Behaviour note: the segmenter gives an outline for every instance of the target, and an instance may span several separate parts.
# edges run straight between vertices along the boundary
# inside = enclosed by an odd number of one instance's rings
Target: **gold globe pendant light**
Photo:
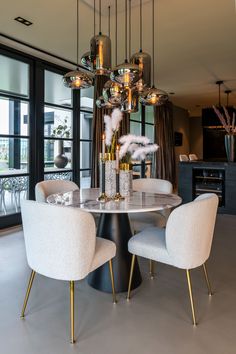
[[[145,86],[149,86],[150,88],[151,82],[151,56],[147,53],[142,51],[142,0],[140,0],[140,51],[132,55],[130,62],[138,65],[142,71],[142,76],[140,80],[136,83],[137,88],[139,92],[142,92]]]
[[[124,99],[121,105],[121,111],[123,111],[125,113],[131,113],[138,112],[139,108],[138,89],[137,91],[136,85],[135,85],[131,87],[127,86],[124,89]],[[131,56],[131,0],[129,0],[129,59]]]
[[[63,82],[65,86],[74,89],[78,89],[87,88],[93,85],[93,77],[89,74],[79,68],[78,60],[79,54],[79,0],[77,0],[77,62],[76,60],[77,65],[77,69],[73,71],[71,71],[65,74],[63,78]]]
[[[134,64],[128,62],[127,55],[127,0],[125,0],[125,58],[126,58],[124,62],[113,69],[110,76],[111,80],[116,82],[124,86],[125,87],[131,86],[139,80],[142,74],[142,72],[139,67],[138,65]]]
[[[152,51],[152,76],[153,86],[150,88],[144,89],[140,96],[140,103],[146,106],[159,106],[164,104],[168,99],[168,94],[164,91],[156,88],[154,84],[154,61],[155,63],[154,56],[154,0],[152,0]]]
[[[111,66],[111,41],[109,37],[105,35],[102,34],[101,29],[101,0],[99,0],[99,34],[92,37],[92,38],[90,42],[91,58],[92,64],[93,69],[96,75],[108,75],[110,74]]]
[[[111,80],[110,80],[105,83],[103,90],[103,96],[106,102],[107,102],[114,106],[120,106],[125,97],[124,89],[122,85],[118,83]],[[117,16],[117,0],[115,0],[115,57],[116,67],[117,65],[117,45],[118,33],[117,29],[118,25]],[[109,22],[109,30],[110,28],[110,20]]]

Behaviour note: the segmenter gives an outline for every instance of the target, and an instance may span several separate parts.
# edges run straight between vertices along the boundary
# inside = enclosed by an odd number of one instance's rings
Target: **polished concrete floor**
[[[210,300],[208,296],[201,268],[192,272],[193,287],[197,312],[198,326],[194,328],[191,323],[191,317],[185,273],[180,270],[160,264],[156,264],[156,276],[154,280],[149,280],[147,261],[141,260],[141,267],[144,280],[141,286],[133,292],[133,296],[130,302],[126,301],[125,294],[118,294],[118,305],[112,305],[111,296],[97,291],[89,287],[85,281],[76,284],[75,294],[76,318],[75,330],[77,342],[74,346],[69,343],[69,291],[67,283],[53,280],[37,275],[31,294],[25,320],[20,320],[19,316],[24,295],[28,276],[30,272],[26,262],[22,231],[0,236],[0,354],[65,354],[69,353],[92,354],[196,354],[236,354],[236,348],[236,223],[236,217],[228,215],[218,215],[217,222],[211,257],[208,263],[208,268],[214,291],[214,295]]]

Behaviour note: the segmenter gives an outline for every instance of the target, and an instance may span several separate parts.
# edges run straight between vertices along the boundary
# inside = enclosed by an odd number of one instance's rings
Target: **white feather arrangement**
[[[115,108],[112,112],[111,116],[107,115],[104,116],[105,130],[105,137],[106,135],[105,142],[106,146],[111,148],[113,150],[115,149],[115,145],[114,147],[116,140],[116,135],[120,127],[120,122],[122,121],[123,117],[123,115],[121,111],[117,108]]]
[[[120,154],[120,159],[124,159],[126,157],[134,159],[144,160],[148,154],[155,152],[158,148],[158,145],[154,144],[150,144],[150,140],[148,137],[142,136],[138,136],[130,134],[123,136],[119,139],[120,145],[121,143]]]

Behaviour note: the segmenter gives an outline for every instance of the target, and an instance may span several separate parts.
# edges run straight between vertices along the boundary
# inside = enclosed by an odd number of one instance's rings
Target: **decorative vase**
[[[225,147],[226,151],[227,159],[229,162],[236,162],[236,134],[226,134],[225,137]]]
[[[131,195],[133,190],[132,188],[133,174],[132,168],[132,164],[125,163],[121,163],[123,164],[120,164],[120,193],[122,197],[126,197]]]
[[[105,193],[108,198],[112,198],[115,196],[116,192],[116,166],[115,155],[110,153],[106,153],[105,156]],[[100,164],[100,187],[102,184],[102,175],[101,170],[102,170],[101,166],[101,162]],[[101,154],[100,157],[101,159]]]
[[[54,163],[57,168],[65,168],[68,163],[68,159],[67,156],[64,155],[64,144],[63,140],[58,140],[58,154],[54,159]]]

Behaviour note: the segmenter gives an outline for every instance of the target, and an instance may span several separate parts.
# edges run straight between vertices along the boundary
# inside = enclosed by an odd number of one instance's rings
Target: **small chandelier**
[[[127,57],[127,0],[125,0],[125,58],[126,58],[124,62],[113,69],[110,76],[111,80],[116,82],[124,86],[124,87],[128,87],[131,86],[139,80],[142,74],[142,71],[141,71],[139,66],[135,64],[129,63]]]
[[[139,67],[142,72],[142,76],[140,80],[136,83],[137,88],[139,92],[142,92],[145,86],[149,86],[150,88],[151,82],[151,56],[147,53],[143,52],[142,47],[142,0],[140,0],[140,49],[138,53],[133,54],[130,60],[130,62],[139,66]]]
[[[165,103],[168,99],[168,94],[164,91],[156,88],[154,84],[154,33],[154,0],[152,0],[152,78],[153,86],[150,88],[145,89],[141,94],[140,97],[140,103],[144,105],[155,106],[159,106]]]
[[[99,33],[98,35],[94,35],[90,41],[91,60],[93,69],[96,75],[108,75],[110,74],[111,62],[111,42],[110,37],[102,34],[101,29],[101,0],[99,0]],[[94,19],[95,17],[95,0],[94,2]]]
[[[66,87],[74,89],[78,89],[87,88],[93,85],[93,77],[89,74],[84,71],[80,70],[78,62],[79,52],[79,0],[77,0],[77,62],[76,60],[77,65],[77,69],[73,71],[71,71],[65,74],[63,78],[63,82]]]

